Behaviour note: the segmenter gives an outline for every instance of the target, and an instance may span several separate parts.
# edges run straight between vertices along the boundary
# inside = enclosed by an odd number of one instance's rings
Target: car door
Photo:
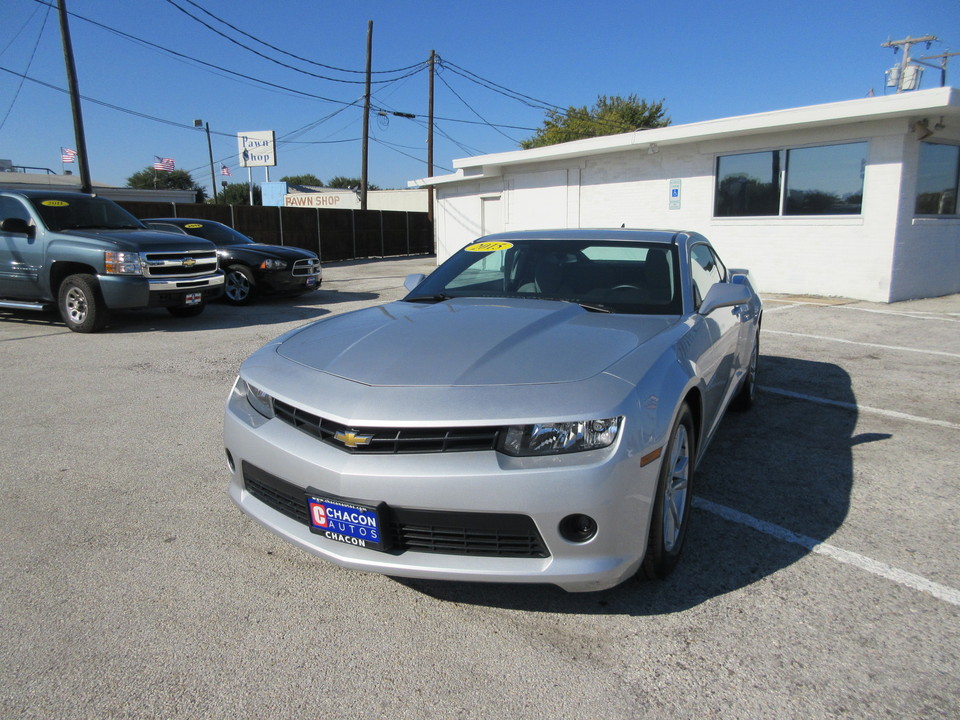
[[[12,299],[40,299],[39,276],[44,261],[42,243],[36,232],[31,236],[20,233],[4,232],[0,229],[0,295]],[[36,227],[28,210],[18,199],[7,196],[0,196],[0,221],[10,218],[18,218]]]
[[[698,316],[698,322],[702,324],[709,337],[709,342],[705,347],[698,361],[706,388],[704,426],[708,433],[712,433],[719,418],[719,413],[724,404],[739,364],[737,354],[741,329],[740,307],[722,307],[716,309],[706,316]],[[727,271],[708,243],[694,243],[690,249],[690,265],[695,308],[699,309],[703,299],[714,284],[727,281]]]

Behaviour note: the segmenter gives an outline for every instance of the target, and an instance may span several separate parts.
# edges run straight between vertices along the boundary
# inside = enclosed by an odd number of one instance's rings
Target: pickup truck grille
[[[203,249],[192,251],[156,252],[145,252],[141,254],[144,275],[149,278],[192,277],[211,274],[218,270],[218,263],[216,251]]]

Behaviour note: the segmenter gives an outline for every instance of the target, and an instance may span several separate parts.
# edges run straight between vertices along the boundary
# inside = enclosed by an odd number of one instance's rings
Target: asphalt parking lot
[[[223,404],[241,360],[272,337],[315,318],[401,297],[404,275],[433,268],[432,257],[325,265],[323,289],[305,298],[269,301],[243,309],[214,304],[198,319],[174,319],[162,310],[123,314],[106,333],[84,336],[69,332],[55,316],[0,311],[3,443],[0,449],[0,718],[683,718],[960,717],[960,296],[884,305],[823,298],[765,297],[758,402],[748,414],[728,414],[697,476],[698,496],[684,559],[674,576],[661,584],[635,580],[605,592],[569,596],[556,588],[404,581],[342,570],[287,545],[235,510],[226,493],[227,474],[221,439]]]

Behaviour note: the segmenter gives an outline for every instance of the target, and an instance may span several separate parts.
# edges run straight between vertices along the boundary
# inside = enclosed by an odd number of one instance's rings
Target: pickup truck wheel
[[[240,265],[229,266],[226,272],[224,289],[227,302],[233,305],[246,305],[252,300],[256,292],[253,275],[247,267]]]
[[[188,318],[195,317],[201,314],[205,308],[205,303],[195,305],[178,307],[168,307],[167,309],[170,314],[178,318]]]
[[[65,323],[70,330],[81,333],[97,332],[105,326],[109,318],[109,312],[102,297],[96,277],[89,274],[77,274],[69,276],[61,283],[58,294],[58,308]]]

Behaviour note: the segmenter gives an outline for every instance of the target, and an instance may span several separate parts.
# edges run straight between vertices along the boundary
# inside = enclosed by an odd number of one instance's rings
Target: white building
[[[411,182],[436,189],[435,224],[438,260],[442,260],[480,235],[498,231],[555,227],[621,227],[684,229],[701,232],[714,242],[728,266],[751,268],[761,291],[847,297],[884,302],[960,292],[960,216],[956,202],[960,166],[960,90],[941,88],[638,131],[527,150],[455,160],[456,173]]]

